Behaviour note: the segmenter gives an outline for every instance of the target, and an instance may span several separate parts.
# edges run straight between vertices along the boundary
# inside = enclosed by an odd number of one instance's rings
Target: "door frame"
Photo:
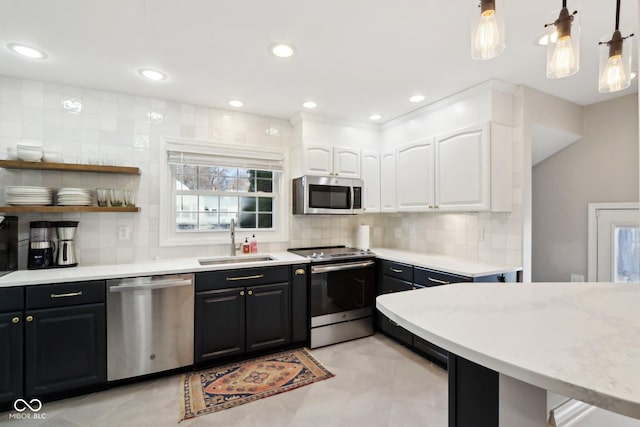
[[[597,223],[598,211],[603,210],[613,210],[636,209],[640,209],[640,202],[606,202],[602,203],[588,203],[588,248],[587,271],[587,281],[592,282],[597,282],[597,242],[598,236]]]

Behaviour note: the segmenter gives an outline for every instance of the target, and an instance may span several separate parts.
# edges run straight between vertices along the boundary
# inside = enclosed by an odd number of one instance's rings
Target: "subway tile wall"
[[[161,247],[158,239],[160,199],[159,169],[162,157],[161,137],[181,137],[240,145],[287,148],[292,144],[292,128],[287,120],[272,118],[157,99],[0,76],[0,158],[6,158],[7,148],[23,140],[39,140],[48,148],[60,148],[66,162],[115,164],[140,167],[142,176],[26,171],[0,169],[0,182],[3,188],[8,185],[27,185],[55,187],[114,188],[131,188],[136,190],[139,213],[20,214],[22,248],[21,259],[25,260],[29,220],[80,220],[77,242],[79,261],[81,265],[123,263],[159,258],[227,255],[228,245]],[[355,229],[362,223],[371,225],[371,245],[458,256],[483,261],[521,265],[522,206],[517,203],[512,213],[450,213],[368,214],[356,216],[289,216],[290,242],[260,244],[260,251],[280,251],[295,247],[355,243]],[[130,240],[118,240],[118,228],[125,225],[130,229]],[[516,183],[514,190],[515,200],[521,200],[521,190]],[[521,175],[522,171],[514,169],[514,179]],[[5,203],[3,191],[0,195],[0,205]]]

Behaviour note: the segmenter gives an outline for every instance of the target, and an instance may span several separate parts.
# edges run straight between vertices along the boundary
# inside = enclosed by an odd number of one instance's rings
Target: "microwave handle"
[[[350,210],[353,210],[354,196],[353,192],[353,188],[351,185],[349,188],[347,204],[348,205]]]

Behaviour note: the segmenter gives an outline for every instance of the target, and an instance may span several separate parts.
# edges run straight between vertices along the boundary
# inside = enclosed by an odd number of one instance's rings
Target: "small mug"
[[[123,193],[123,197],[124,205],[128,207],[132,207],[135,206],[135,191],[133,190],[127,189],[122,191]]]
[[[111,206],[115,207],[119,207],[123,205],[123,201],[122,190],[120,189],[110,189],[109,194],[110,192],[110,200]]]

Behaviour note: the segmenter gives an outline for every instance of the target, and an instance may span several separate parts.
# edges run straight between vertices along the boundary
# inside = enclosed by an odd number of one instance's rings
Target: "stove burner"
[[[307,258],[313,261],[318,261],[338,259],[358,257],[367,257],[375,255],[369,250],[362,250],[355,248],[347,247],[343,245],[341,246],[315,247],[303,248],[294,248],[288,249],[288,251]]]

